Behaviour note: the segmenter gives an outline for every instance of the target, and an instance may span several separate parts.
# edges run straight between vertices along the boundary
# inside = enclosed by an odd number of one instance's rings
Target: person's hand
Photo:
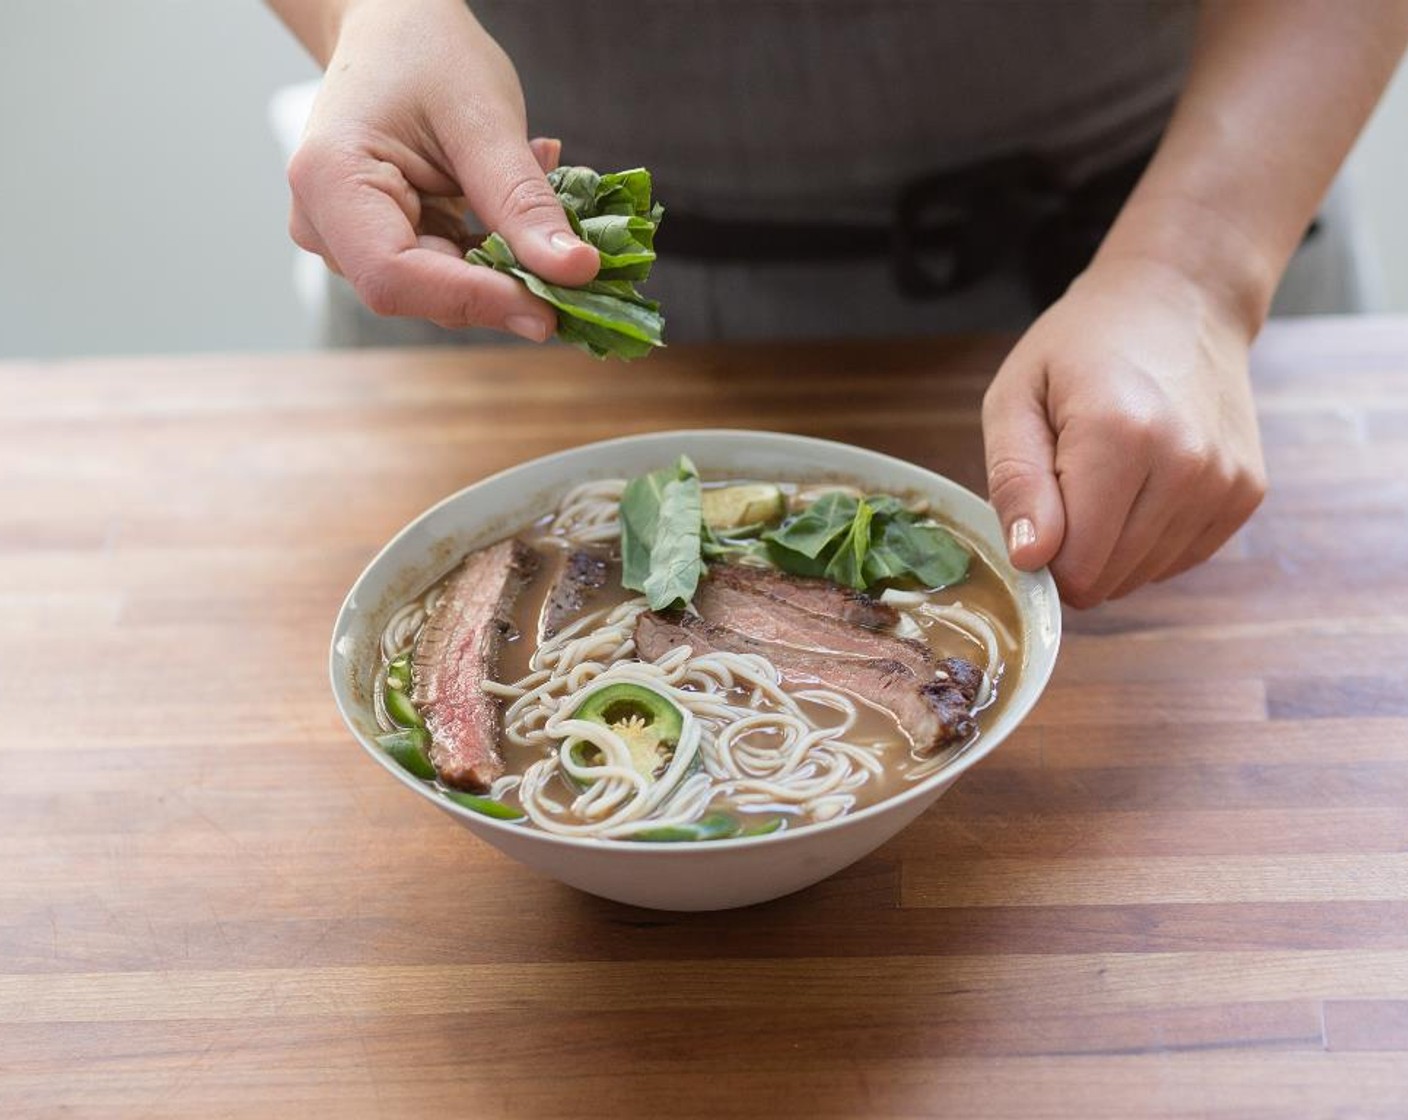
[[[1266,492],[1265,472],[1248,375],[1249,330],[1230,309],[1179,272],[1157,263],[1131,257],[1098,260],[1033,325],[1001,366],[983,401],[983,418],[990,496],[1001,518],[1015,566],[1030,571],[1049,563],[1064,600],[1081,609],[1127,594],[1147,582],[1172,577],[1208,559],[1255,510]]]
[[[591,281],[600,263],[596,250],[577,239],[543,173],[557,163],[557,142],[527,139],[523,95],[511,61],[471,16],[464,0],[366,0],[347,7],[303,141],[288,167],[293,197],[290,230],[293,239],[349,280],[363,302],[377,314],[421,317],[447,327],[487,326],[542,342],[556,330],[555,311],[508,276],[464,262],[463,247],[446,237],[445,209],[433,200],[463,196],[485,230],[501,232],[524,266],[551,281],[572,287]]]

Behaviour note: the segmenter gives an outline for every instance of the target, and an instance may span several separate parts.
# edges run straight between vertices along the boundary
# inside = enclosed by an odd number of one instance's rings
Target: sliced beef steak
[[[979,666],[963,658],[949,657],[937,662],[935,668],[940,679],[947,681],[965,697],[970,705],[975,701],[982,684],[983,672]]]
[[[918,750],[927,753],[969,738],[976,726],[970,711],[981,674],[977,667],[953,658],[943,662],[945,676],[922,679],[903,663],[892,658],[839,656],[761,640],[684,612],[643,612],[636,621],[635,642],[640,657],[653,661],[680,646],[690,646],[696,655],[715,651],[758,654],[770,661],[786,678],[814,680],[889,711]]]
[[[608,580],[609,554],[605,549],[577,548],[567,555],[562,571],[548,592],[541,616],[540,638],[544,640],[554,637],[580,611],[591,593],[603,587]]]
[[[934,676],[934,654],[926,644],[855,625],[838,617],[806,610],[739,580],[732,568],[712,568],[708,579],[701,583],[693,601],[696,609],[705,620],[765,642],[783,644],[810,651],[822,651],[866,658],[898,661],[923,680]]]
[[[947,730],[948,737],[934,745],[934,749],[969,738],[977,726],[972,713],[983,679],[983,671],[978,665],[961,658],[950,657],[938,661],[936,679],[924,684],[921,690],[930,708],[936,715],[941,726]]]
[[[837,619],[869,629],[888,629],[898,622],[898,612],[891,606],[884,604],[864,593],[843,587],[828,580],[797,577],[769,568],[740,565],[712,565],[709,570],[709,579],[716,586],[732,588],[766,595],[811,613]]]
[[[540,560],[532,548],[513,538],[471,554],[450,579],[417,638],[412,657],[412,698],[424,717],[431,736],[430,758],[443,782],[459,789],[484,792],[503,771],[503,761],[498,749],[498,703],[481,688],[495,671],[501,639],[512,627],[511,611],[515,600]]]

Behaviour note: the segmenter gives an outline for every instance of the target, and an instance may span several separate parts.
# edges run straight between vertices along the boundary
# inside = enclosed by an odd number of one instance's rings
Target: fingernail
[[[554,249],[563,252],[569,252],[584,242],[569,232],[559,230],[550,235],[549,242]]]
[[[509,331],[531,342],[542,342],[546,339],[548,331],[546,326],[541,319],[533,316],[523,315],[513,315],[506,320],[505,325]]]
[[[1036,533],[1034,524],[1030,519],[1023,517],[1013,521],[1009,531],[1009,552],[1013,553],[1032,545],[1036,542]]]

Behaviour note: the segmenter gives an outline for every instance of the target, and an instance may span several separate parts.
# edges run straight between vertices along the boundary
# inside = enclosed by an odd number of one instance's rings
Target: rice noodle
[[[774,808],[826,820],[854,805],[856,789],[881,772],[882,745],[846,741],[858,717],[854,700],[824,688],[787,692],[775,667],[757,655],[717,652],[696,656],[686,647],[676,648],[654,663],[636,661],[633,635],[636,618],[648,605],[639,599],[582,619],[534,653],[528,674],[513,685],[494,685],[492,692],[512,701],[504,716],[504,740],[515,747],[547,749],[547,755],[527,768],[517,792],[524,811],[541,828],[562,835],[610,838],[696,821],[716,799],[743,810]],[[681,735],[665,772],[649,783],[633,769],[626,743],[608,727],[569,716],[593,691],[620,681],[643,685],[664,696],[684,713]],[[554,800],[546,790],[557,775],[580,790],[567,807]],[[577,738],[594,745],[601,754],[601,762],[586,765],[569,748]],[[807,709],[830,709],[840,719],[825,721]]]
[[[383,659],[389,661],[409,650],[417,634],[438,601],[442,592],[443,584],[437,584],[434,588],[396,611],[383,629],[380,646]]]
[[[392,660],[408,648],[427,617],[428,609],[423,596],[402,607],[391,618],[383,630],[381,641],[381,653],[384,660]]]
[[[574,544],[599,544],[615,542],[620,539],[619,503],[626,484],[626,479],[608,479],[579,485],[568,492],[561,501],[549,528],[551,535],[565,538]]]
[[[926,592],[909,592],[890,589],[881,594],[881,602],[900,608],[910,608],[901,612],[901,631],[909,635],[927,628],[925,619],[942,624],[983,649],[985,654],[984,672],[975,703],[976,708],[984,707],[991,696],[993,685],[1003,663],[997,627],[1002,624],[966,607],[960,601],[944,604],[934,603]],[[1010,634],[1002,626],[1002,637],[1009,646],[1013,644]]]

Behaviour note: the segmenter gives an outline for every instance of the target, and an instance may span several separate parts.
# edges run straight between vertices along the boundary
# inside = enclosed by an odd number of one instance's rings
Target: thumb
[[[573,233],[562,205],[548,183],[536,154],[525,137],[503,137],[472,143],[466,141],[446,146],[463,193],[474,212],[488,230],[500,233],[525,267],[551,283],[577,287],[590,281],[599,269],[599,253]]]
[[[1052,432],[1039,388],[1028,381],[999,372],[983,401],[983,428],[990,499],[998,513],[1013,566],[1030,572],[1048,564],[1059,552],[1065,533],[1065,510],[1055,468],[1056,435]]]
[[[552,171],[559,165],[562,145],[560,139],[539,137],[529,141],[529,146],[538,164],[545,173]]]

